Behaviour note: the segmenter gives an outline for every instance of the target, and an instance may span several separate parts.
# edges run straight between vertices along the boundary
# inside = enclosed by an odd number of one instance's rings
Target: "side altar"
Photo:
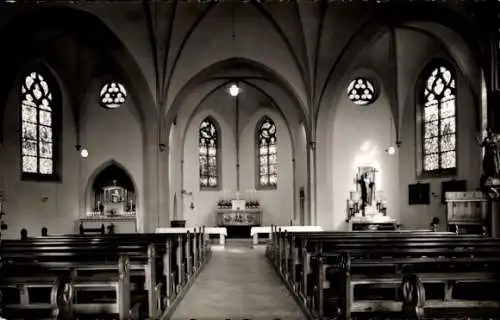
[[[397,220],[390,218],[387,214],[387,204],[382,191],[376,189],[377,184],[376,176],[377,170],[373,167],[359,167],[356,175],[354,181],[356,187],[355,191],[351,191],[347,200],[346,207],[346,221],[349,225],[349,231],[376,230],[396,230],[398,226]]]
[[[113,180],[111,185],[101,187],[93,188],[93,193],[91,196],[91,202],[93,202],[93,206],[90,211],[86,213],[85,217],[78,219],[76,225],[77,232],[85,234],[85,230],[91,230],[96,231],[102,227],[105,233],[137,233],[136,202],[134,190],[129,187],[118,184],[116,180]]]

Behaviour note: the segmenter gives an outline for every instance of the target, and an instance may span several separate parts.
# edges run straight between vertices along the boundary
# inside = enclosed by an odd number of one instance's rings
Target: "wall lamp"
[[[79,151],[82,158],[87,158],[89,153],[87,149],[78,144],[74,146],[76,147],[75,148],[78,153]]]

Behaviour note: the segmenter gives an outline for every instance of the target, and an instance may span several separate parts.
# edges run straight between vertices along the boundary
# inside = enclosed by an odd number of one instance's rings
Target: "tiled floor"
[[[225,248],[212,246],[213,256],[180,303],[172,318],[173,320],[190,319],[205,320],[214,319],[229,319],[233,320],[254,319],[270,320],[277,319],[303,320],[305,317],[265,256],[264,248],[251,249],[251,241],[240,241],[228,242]]]

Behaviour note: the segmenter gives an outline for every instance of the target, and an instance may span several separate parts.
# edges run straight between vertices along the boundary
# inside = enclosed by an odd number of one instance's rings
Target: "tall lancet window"
[[[277,158],[277,143],[276,126],[272,119],[266,116],[264,116],[258,123],[256,129],[256,134],[258,154],[258,170],[259,174],[258,179],[258,188],[276,188],[277,186],[278,175]]]
[[[422,96],[423,101],[422,106],[423,140],[423,173],[430,173],[452,171],[456,169],[456,83],[455,76],[451,69],[443,64],[432,64],[424,74]]]
[[[54,81],[49,77],[48,72],[43,74],[38,71],[32,71],[23,78],[20,100],[21,104],[21,121],[22,125],[21,136],[21,155],[22,161],[21,166],[22,176],[23,180],[54,180],[58,179],[56,171],[57,159],[57,141],[56,137],[57,133],[54,128],[56,112],[60,109],[55,107],[60,103],[60,98],[58,94],[53,95],[52,88],[55,87]]]
[[[220,184],[219,163],[220,152],[219,143],[219,136],[218,123],[211,117],[209,116],[201,122],[199,129],[199,162],[200,184],[200,189],[208,189],[219,188]]]

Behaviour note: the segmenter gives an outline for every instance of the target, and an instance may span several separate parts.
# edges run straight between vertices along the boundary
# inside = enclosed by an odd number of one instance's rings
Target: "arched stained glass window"
[[[277,157],[277,143],[276,126],[272,119],[266,116],[264,116],[258,123],[256,130],[257,135],[258,157],[258,169],[259,175],[258,182],[258,186],[262,188],[275,188],[277,185],[278,176]]]
[[[21,153],[22,163],[21,168],[23,179],[36,178],[46,178],[55,177],[56,173],[56,142],[54,128],[54,105],[58,103],[58,96],[54,97],[51,89],[50,82],[39,71],[33,71],[23,78],[21,89],[21,120],[22,124],[21,139]]]
[[[219,138],[218,125],[214,118],[209,116],[202,121],[199,128],[199,159],[200,187],[201,189],[214,188],[218,188],[220,183],[219,178]]]
[[[445,65],[433,65],[424,75],[424,80],[422,92],[422,111],[423,127],[422,131],[423,151],[423,172],[434,172],[442,170],[451,170],[456,169],[456,83],[454,73]]]

